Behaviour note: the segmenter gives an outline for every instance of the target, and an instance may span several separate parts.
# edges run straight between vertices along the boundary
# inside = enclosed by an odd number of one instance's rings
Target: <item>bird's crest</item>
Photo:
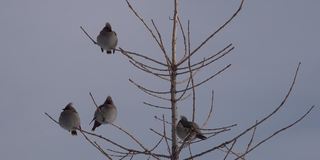
[[[113,100],[112,100],[111,96],[108,96],[104,104],[113,104]]]
[[[66,104],[68,105],[62,110],[68,110],[77,112],[76,111],[74,107],[73,108],[73,103],[69,102],[71,103]]]

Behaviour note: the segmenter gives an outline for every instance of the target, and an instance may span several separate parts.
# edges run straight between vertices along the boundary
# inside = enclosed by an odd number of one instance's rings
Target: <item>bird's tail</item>
[[[207,138],[207,137],[201,134],[197,134],[196,137],[202,140],[208,139]]]
[[[77,134],[76,130],[72,130],[71,133],[73,136],[77,135]]]
[[[92,129],[92,131],[96,131],[94,130],[102,124],[97,121],[96,122],[95,120],[94,125]]]

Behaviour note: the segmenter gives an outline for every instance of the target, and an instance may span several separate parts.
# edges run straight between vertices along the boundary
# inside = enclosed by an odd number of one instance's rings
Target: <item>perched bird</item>
[[[80,118],[77,112],[73,106],[72,105],[74,104],[70,103],[63,109],[63,110],[60,115],[59,120],[59,125],[63,128],[69,131],[73,135],[77,135],[76,129],[79,128],[80,130]]]
[[[94,117],[90,123],[91,124],[94,120],[94,124],[92,130],[93,131],[102,124],[109,124],[114,122],[117,116],[117,111],[116,106],[115,106],[111,97],[112,96],[108,96],[105,102],[97,108],[94,114]]]
[[[97,37],[97,45],[99,45],[101,49],[102,53],[105,49],[107,53],[107,54],[111,54],[111,50],[114,54],[115,53],[115,49],[117,45],[118,41],[117,35],[116,32],[113,31],[111,26],[110,23],[106,23],[105,27],[102,29],[100,33]]]
[[[189,119],[185,118],[187,117],[181,116],[181,118],[178,123],[176,129],[177,127],[177,134],[180,139],[183,140],[186,138],[189,138],[186,140],[190,141],[194,140],[196,138],[202,139],[203,140],[207,138],[201,132],[198,125],[195,123],[187,120]]]

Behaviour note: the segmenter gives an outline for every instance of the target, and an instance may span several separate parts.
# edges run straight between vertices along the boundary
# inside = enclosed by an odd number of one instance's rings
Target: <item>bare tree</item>
[[[177,138],[177,103],[190,97],[192,98],[192,124],[195,120],[196,112],[196,88],[205,84],[205,83],[219,75],[232,66],[229,64],[197,83],[193,80],[197,72],[205,69],[234,50],[233,44],[228,44],[218,52],[197,62],[191,63],[191,59],[198,53],[199,49],[206,45],[208,41],[228,25],[238,14],[241,10],[245,0],[240,1],[238,9],[217,29],[213,32],[196,47],[192,51],[190,46],[191,42],[190,37],[190,21],[188,21],[186,29],[181,20],[179,14],[179,0],[173,0],[173,14],[171,19],[172,23],[171,50],[167,51],[162,39],[163,35],[160,32],[155,22],[152,19],[149,25],[128,0],[126,0],[128,7],[149,33],[160,49],[164,59],[163,61],[146,56],[140,53],[132,52],[120,47],[116,50],[127,58],[133,66],[147,74],[150,74],[159,78],[171,86],[166,90],[154,89],[150,89],[143,85],[138,83],[131,79],[128,80],[144,93],[169,103],[168,107],[157,105],[150,102],[143,102],[148,106],[171,111],[171,118],[164,117],[154,117],[162,123],[162,128],[150,129],[154,133],[160,137],[153,147],[149,148],[135,136],[126,130],[112,123],[112,125],[131,138],[138,148],[131,148],[100,135],[78,128],[78,129],[89,143],[109,159],[131,159],[138,155],[145,155],[147,159],[151,158],[158,159],[170,159],[175,160],[180,159],[180,152],[188,146],[190,154],[182,159],[194,159],[215,151],[222,151],[225,155],[223,159],[231,158],[244,160],[246,155],[276,135],[295,125],[307,116],[315,106],[312,106],[297,120],[275,131],[270,135],[256,142],[255,141],[256,130],[266,122],[272,118],[285,104],[293,89],[299,69],[300,63],[298,64],[291,84],[287,93],[279,105],[273,111],[233,137],[225,140],[224,142],[214,146],[208,146],[208,148],[198,153],[193,153],[191,146],[203,140],[189,142],[190,135],[182,141]],[[211,103],[207,117],[201,126],[201,130],[208,136],[208,139],[231,130],[236,124],[213,129],[205,128],[213,112],[214,93],[212,90]],[[180,30],[182,36],[184,47],[183,55],[179,55],[180,59],[177,59],[177,51],[176,47],[177,34]],[[242,152],[236,151],[234,147],[240,138],[244,138],[246,134],[251,136],[250,137]],[[92,140],[93,137],[102,140],[100,141],[113,145],[109,148],[103,148],[97,142]],[[95,45],[96,43],[85,30],[81,27],[84,32],[91,40]],[[90,95],[96,107],[98,107],[91,92]],[[46,113],[47,116],[57,123],[50,115]],[[162,152],[156,152],[159,147]],[[171,132],[166,129],[171,128]]]

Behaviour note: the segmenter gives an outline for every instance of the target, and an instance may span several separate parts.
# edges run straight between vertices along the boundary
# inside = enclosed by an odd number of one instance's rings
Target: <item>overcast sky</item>
[[[119,53],[108,55],[101,53],[100,48],[92,44],[79,28],[81,25],[95,38],[107,21],[111,23],[119,38],[118,46],[163,60],[159,49],[143,26],[127,7],[125,1],[113,0],[97,0],[91,1],[81,0],[57,1],[41,0],[0,0],[0,7],[0,131],[0,159],[50,160],[63,159],[105,159],[100,153],[86,142],[82,136],[72,136],[46,117],[43,113],[47,112],[57,119],[64,106],[72,101],[81,117],[82,128],[90,130],[89,124],[95,109],[88,93],[91,91],[100,105],[108,95],[112,96],[118,110],[118,117],[115,123],[130,131],[148,146],[152,146],[159,137],[149,131],[149,127],[161,130],[161,123],[153,118],[154,115],[170,117],[169,112],[144,106],[141,102],[146,101],[165,106],[169,104],[142,93],[127,80],[131,78],[151,89],[166,90],[170,87],[168,83],[146,74],[132,67],[126,58]],[[302,63],[294,89],[285,106],[273,119],[257,129],[257,138],[261,139],[297,119],[312,105],[319,106],[307,118],[297,125],[269,141],[248,155],[248,159],[319,159],[320,113],[319,109],[320,101],[320,56],[319,52],[320,40],[319,1],[315,0],[246,0],[243,9],[235,19],[204,47],[200,50],[194,61],[216,52],[231,42],[236,47],[233,52],[197,75],[196,81],[199,81],[227,65],[232,64],[230,69],[201,87],[197,89],[197,112],[196,119],[200,124],[204,121],[210,105],[211,89],[215,90],[214,115],[207,127],[212,128],[238,123],[238,127],[224,136],[218,136],[194,146],[194,153],[217,144],[238,133],[271,111],[278,106],[288,90],[298,63]],[[190,19],[192,48],[194,48],[230,17],[237,8],[240,0],[192,0],[180,1],[180,16],[185,26]],[[172,1],[140,0],[131,0],[132,4],[150,25],[150,19],[154,19],[163,35],[167,50],[170,50],[171,22],[169,18],[172,14]],[[97,129],[96,132],[125,145],[134,146],[128,137],[114,127],[105,125]],[[191,118],[191,104],[189,100],[179,104],[179,113]],[[214,152],[201,159],[208,159],[221,156],[222,152]],[[178,37],[178,58],[182,51],[182,37]],[[240,152],[245,149],[245,143],[240,144],[235,148]],[[98,141],[106,148],[111,146]],[[160,151],[165,152],[167,148],[163,146]],[[187,152],[183,152],[182,157],[188,156]]]

